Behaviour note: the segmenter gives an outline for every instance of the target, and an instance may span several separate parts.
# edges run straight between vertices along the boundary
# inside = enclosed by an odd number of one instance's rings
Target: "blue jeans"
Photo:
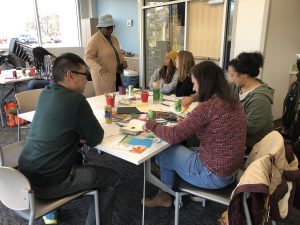
[[[173,145],[168,148],[156,156],[156,162],[160,167],[160,171],[161,179],[168,187],[173,188],[175,181],[176,174],[180,176],[184,180],[193,185],[196,186],[209,189],[217,189],[225,187],[232,183],[235,179],[235,175],[227,177],[217,175],[212,172],[208,170],[199,157],[199,151],[194,151],[182,145]]]
[[[50,83],[49,80],[30,80],[28,84],[28,90],[38,89],[43,88]]]

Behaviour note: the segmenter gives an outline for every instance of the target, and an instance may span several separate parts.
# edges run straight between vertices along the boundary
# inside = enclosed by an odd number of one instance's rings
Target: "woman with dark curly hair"
[[[243,104],[247,119],[247,139],[246,143],[248,150],[252,149],[253,145],[260,141],[265,135],[272,131],[274,127],[271,107],[273,103],[273,98],[274,90],[261,80],[256,77],[260,74],[260,69],[263,65],[264,61],[262,54],[259,52],[243,52],[229,62],[228,72],[233,82],[231,84],[232,92],[240,101]]]

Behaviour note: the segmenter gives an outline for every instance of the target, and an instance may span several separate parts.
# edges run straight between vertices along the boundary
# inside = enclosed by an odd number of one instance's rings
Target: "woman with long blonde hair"
[[[184,96],[188,96],[194,93],[193,88],[193,84],[191,80],[191,71],[193,67],[195,64],[194,58],[192,53],[188,51],[180,51],[176,59],[176,66],[179,75],[177,84],[176,89],[176,95],[177,97]]]

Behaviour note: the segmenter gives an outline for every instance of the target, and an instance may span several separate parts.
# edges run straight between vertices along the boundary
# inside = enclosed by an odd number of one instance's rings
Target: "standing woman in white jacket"
[[[175,51],[171,51],[166,53],[164,58],[162,67],[156,69],[151,77],[148,85],[151,91],[153,90],[153,82],[155,81],[159,81],[160,83],[160,88],[163,92],[164,94],[168,94],[172,93],[175,89],[177,84],[178,78],[178,74],[176,68],[176,63],[175,61],[178,54],[179,53]]]

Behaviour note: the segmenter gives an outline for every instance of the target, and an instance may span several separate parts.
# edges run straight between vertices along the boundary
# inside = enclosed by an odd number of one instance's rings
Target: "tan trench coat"
[[[115,84],[116,80],[116,71],[117,63],[114,51],[112,47],[100,31],[93,35],[89,41],[85,50],[84,59],[87,64],[90,68],[96,95],[101,95],[107,93],[115,92],[116,90]],[[112,43],[117,51],[120,59],[120,64],[124,63],[124,57],[121,52],[118,40],[115,36],[111,36]]]

